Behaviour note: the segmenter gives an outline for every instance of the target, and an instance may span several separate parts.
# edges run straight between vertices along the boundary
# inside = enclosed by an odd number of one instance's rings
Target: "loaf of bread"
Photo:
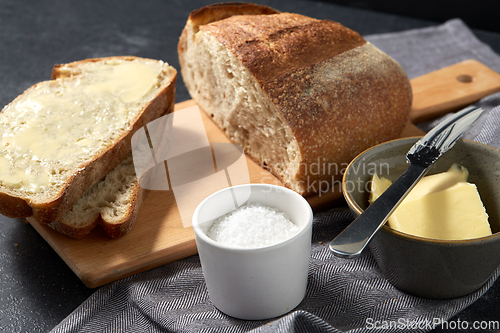
[[[173,111],[175,95],[176,70],[162,61],[126,56],[83,60],[53,67],[52,80],[39,83],[30,88],[3,109],[0,115],[0,188],[0,213],[10,217],[24,217],[33,216],[39,223],[50,223],[58,220],[75,205],[85,192],[102,179],[131,153],[131,136],[138,129],[154,119]]]
[[[303,195],[324,192],[336,182],[340,182],[342,171],[355,156],[370,146],[398,137],[407,122],[412,100],[411,87],[406,73],[396,61],[365,40],[357,33],[333,21],[316,19],[292,13],[281,13],[268,7],[251,4],[236,4],[232,3],[204,7],[191,13],[180,38],[178,49],[182,77],[192,98],[215,122],[233,142],[242,146],[247,155],[271,171],[288,187]]]
[[[94,229],[97,225],[101,225],[107,235],[113,238],[118,238],[126,234],[132,227],[137,218],[138,213],[143,200],[146,196],[147,190],[140,187],[137,179],[133,162],[132,155],[131,154],[106,176],[105,179],[97,183],[84,194],[70,210],[57,220],[49,224],[51,228],[72,238],[79,239],[84,237]]]

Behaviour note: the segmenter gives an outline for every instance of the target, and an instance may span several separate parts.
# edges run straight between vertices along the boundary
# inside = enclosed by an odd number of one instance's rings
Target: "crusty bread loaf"
[[[32,215],[39,223],[49,223],[57,220],[71,208],[86,191],[113,169],[131,153],[131,136],[136,130],[149,122],[173,110],[176,75],[175,69],[162,61],[126,56],[83,60],[53,67],[52,80],[42,82],[30,88],[3,109],[0,115],[0,130],[3,134],[0,140],[0,213],[10,217],[27,217]]]
[[[147,191],[139,186],[134,167],[132,156],[131,154],[117,166],[101,181],[97,183],[84,194],[72,208],[72,209],[57,220],[48,225],[55,230],[73,238],[80,239],[86,236],[98,224],[102,226],[106,234],[114,238],[118,238],[126,234],[132,227],[137,217],[141,204],[147,193]]]
[[[340,181],[342,171],[357,154],[372,145],[398,137],[407,123],[412,99],[411,87],[405,72],[397,62],[365,40],[357,33],[335,22],[315,19],[293,13],[280,13],[268,7],[250,4],[220,4],[202,8],[191,13],[180,38],[178,49],[182,76],[190,94],[199,107],[207,113],[232,141],[240,145],[251,158],[269,169],[287,186],[301,194],[308,195],[331,189],[332,184]]]

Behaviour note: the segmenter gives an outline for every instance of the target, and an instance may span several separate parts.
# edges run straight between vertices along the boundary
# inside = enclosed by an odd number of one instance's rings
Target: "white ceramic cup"
[[[295,308],[303,299],[306,291],[312,232],[312,209],[306,200],[295,192],[279,186],[264,184],[249,184],[226,188],[211,195],[201,202],[194,212],[192,223],[196,238],[196,242],[204,276],[211,301],[221,311],[232,317],[248,320],[259,320],[273,318],[284,314]],[[209,238],[206,234],[216,218],[226,214],[245,203],[258,203],[285,212],[300,229],[295,236],[277,244],[258,248],[238,248],[220,244]]]

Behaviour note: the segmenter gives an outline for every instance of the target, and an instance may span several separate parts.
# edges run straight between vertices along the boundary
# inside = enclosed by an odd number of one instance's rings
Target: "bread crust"
[[[54,230],[71,238],[76,239],[82,239],[92,231],[99,223],[101,219],[100,214],[96,214],[98,215],[93,219],[91,223],[85,225],[85,226],[77,228],[68,225],[58,220],[51,222],[48,226]]]
[[[266,92],[288,124],[299,143],[302,157],[301,170],[295,181],[307,184],[309,188],[303,195],[314,194],[319,191],[320,182],[340,178],[343,170],[352,159],[364,150],[381,142],[397,138],[401,133],[408,120],[412,97],[410,84],[402,68],[371,45],[367,44],[336,56],[335,62],[339,71],[327,69],[332,67],[329,60],[295,71],[294,75],[282,75],[262,85],[262,89]],[[367,67],[355,67],[351,59],[355,59],[360,63],[364,63]],[[324,174],[316,173],[316,168],[323,170]]]
[[[210,33],[232,53],[237,56],[244,66],[250,70],[261,86],[281,75],[289,75],[299,69],[311,66],[325,60],[330,59],[346,51],[367,43],[360,35],[336,22],[325,20],[321,21],[298,14],[288,13],[267,15],[245,15],[233,16],[220,21],[215,21],[210,24],[202,26],[199,28]],[[297,75],[295,79],[301,79]]]
[[[143,202],[149,192],[148,190],[144,189],[137,183],[135,190],[135,194],[130,204],[127,216],[119,223],[113,223],[106,220],[101,214],[98,222],[104,229],[105,233],[109,236],[113,238],[117,238],[121,237],[129,232],[136,220],[139,213],[139,209]]]
[[[81,166],[61,189],[59,193],[49,202],[39,202],[11,193],[0,192],[0,212],[9,217],[19,218],[33,216],[39,223],[46,224],[55,221],[71,208],[85,192],[97,182],[101,180],[127,156],[131,153],[131,138],[135,131],[154,119],[173,111],[175,102],[176,70],[169,65],[167,69],[171,73],[172,79],[163,83],[161,90],[156,97],[147,104],[136,118],[130,121],[132,125],[118,137],[113,144],[86,164]],[[115,58],[130,60],[139,59],[150,60],[131,56],[113,57],[88,59],[67,64],[57,65],[52,70],[52,80],[68,77],[68,72],[63,68],[75,67],[84,62],[95,62]]]
[[[279,11],[267,6],[248,3],[229,2],[227,3],[222,3],[209,5],[193,11],[189,14],[189,20],[193,22],[196,27],[199,26],[208,24],[212,22],[219,21],[232,16],[239,15],[266,15],[279,13]]]
[[[277,14],[280,12],[268,6],[266,6],[247,3],[227,2],[229,3],[215,4],[209,5],[195,10],[190,13],[188,20],[194,32],[197,32],[200,26],[204,25],[236,15],[264,15]],[[180,55],[184,53],[187,47],[187,27],[185,27],[181,34],[178,45],[178,54]],[[179,57],[181,68],[184,64],[182,57]]]
[[[298,142],[301,156],[300,171],[292,181],[298,183],[310,184],[297,191],[305,196],[320,192],[319,183],[326,180],[329,184],[340,179],[342,170],[358,153],[375,144],[397,138],[408,121],[412,98],[411,86],[405,72],[397,62],[366,41],[357,33],[335,22],[327,20],[319,20],[296,14],[286,13],[259,15],[253,13],[233,15],[222,6],[214,8],[197,10],[197,15],[190,16],[179,42],[179,54],[181,69],[186,66],[183,54],[187,48],[188,29],[194,27],[213,36],[248,69],[277,110],[276,116],[281,118],[288,126]],[[320,167],[329,167],[329,172],[321,174],[313,171],[311,166],[316,163]],[[272,166],[268,165],[269,170],[284,182],[286,186],[292,187]],[[247,155],[261,164],[266,164],[254,152],[246,150]],[[199,19],[200,12],[213,17]],[[223,13],[214,13],[215,9]]]
[[[59,219],[49,224],[50,227],[56,231],[74,239],[81,239],[88,235],[97,225],[101,226],[106,234],[111,237],[116,239],[121,237],[128,233],[137,219],[142,203],[148,195],[149,191],[143,188],[137,183],[134,188],[134,194],[128,206],[128,210],[126,216],[118,223],[106,220],[101,213],[96,214],[95,218],[89,223],[82,227],[77,227],[71,226]]]

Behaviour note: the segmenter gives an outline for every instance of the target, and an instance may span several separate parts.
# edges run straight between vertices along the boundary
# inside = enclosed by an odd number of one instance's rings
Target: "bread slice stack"
[[[106,234],[114,238],[118,238],[126,234],[132,227],[137,217],[141,205],[147,194],[147,190],[140,187],[135,171],[133,162],[132,155],[128,155],[126,159],[113,169],[103,180],[98,182],[85,193],[70,210],[57,220],[48,224],[51,228],[75,239],[80,239],[84,237],[93,230],[96,225],[101,225]]]
[[[84,60],[53,67],[52,80],[38,83],[26,91],[3,109],[0,118],[0,213],[10,217],[22,218],[31,216],[40,223],[48,224],[57,230],[75,238],[82,238],[98,223],[104,226],[105,231],[112,237],[119,237],[127,232],[133,223],[144,194],[136,180],[131,153],[131,137],[135,131],[155,119],[173,111],[175,95],[176,69],[161,61],[128,56]]]
[[[365,40],[357,33],[333,21],[315,19],[294,13],[281,13],[269,7],[252,4],[228,3],[208,6],[192,12],[187,21],[178,45],[181,74],[191,96],[201,109],[207,113],[232,141],[242,146],[249,156],[272,172],[288,187],[303,195],[325,192],[341,181],[342,171],[357,154],[378,143],[397,138],[407,123],[412,100],[411,86],[407,75],[397,62]]]

